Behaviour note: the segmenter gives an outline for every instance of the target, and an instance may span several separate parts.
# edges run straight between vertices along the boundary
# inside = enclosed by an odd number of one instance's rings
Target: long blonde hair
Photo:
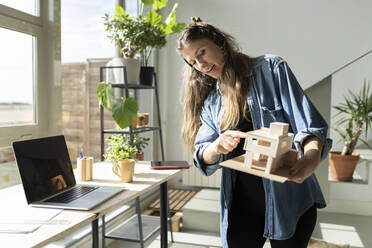
[[[239,122],[242,118],[247,118],[247,105],[246,96],[247,98],[248,85],[243,81],[249,69],[249,56],[239,52],[239,47],[232,36],[220,30],[212,25],[202,22],[200,18],[192,17],[192,23],[187,26],[180,36],[177,48],[180,53],[186,43],[202,39],[207,39],[215,43],[222,50],[224,57],[224,64],[220,81],[220,91],[224,97],[223,112],[221,122],[221,131],[236,128]],[[200,116],[203,105],[205,100],[211,91],[215,89],[217,80],[204,74],[189,66],[186,66],[184,78],[183,114],[183,124],[181,132],[182,137],[190,151],[194,151],[194,143],[196,135],[201,125]]]

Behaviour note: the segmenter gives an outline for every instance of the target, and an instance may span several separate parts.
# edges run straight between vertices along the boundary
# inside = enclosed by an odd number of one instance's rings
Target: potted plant
[[[150,139],[151,138],[148,138],[142,137],[137,134],[134,134],[133,137],[133,146],[136,147],[136,148],[138,152],[136,155],[136,159],[139,160],[144,160],[144,156],[143,149],[147,146]],[[124,138],[126,144],[130,145],[130,137],[129,135],[125,135]]]
[[[135,60],[135,57],[142,54],[143,60],[142,62],[145,67],[141,69],[143,73],[150,70],[150,78],[148,79],[141,77],[143,83],[148,83],[152,83],[153,68],[146,68],[153,48],[160,48],[166,45],[166,36],[175,33],[181,32],[187,24],[177,22],[176,19],[177,3],[175,3],[167,18],[163,21],[161,15],[157,12],[166,6],[168,0],[141,0],[141,8],[140,13],[137,18],[129,14],[120,6],[116,6],[115,15],[112,17],[105,13],[104,22],[107,31],[111,34],[108,36],[119,48],[120,54],[124,59],[124,65],[126,65],[128,69],[128,77],[131,70],[126,63],[128,59],[131,61]],[[136,60],[135,64],[139,67],[133,74],[134,80],[129,78],[128,82],[137,81],[141,64]],[[152,8],[144,16],[144,6]]]
[[[341,136],[344,143],[343,151],[341,152],[334,151],[329,153],[329,161],[331,169],[332,178],[339,181],[352,181],[352,177],[360,155],[354,152],[354,150],[356,145],[359,140],[363,142],[367,147],[371,149],[368,143],[364,140],[360,138],[362,132],[365,132],[365,136],[367,139],[368,130],[371,126],[372,120],[372,94],[368,91],[370,90],[369,83],[364,81],[363,87],[358,94],[353,93],[352,91],[348,90],[348,95],[343,98],[345,102],[333,107],[339,112],[335,116],[342,115],[336,122],[336,127],[334,128],[339,134]]]
[[[138,128],[143,128],[148,127],[149,119],[149,113],[137,113],[136,118],[134,118],[132,125],[132,130],[136,130]]]
[[[127,142],[123,135],[119,134],[109,136],[106,140],[107,148],[107,152],[103,155],[106,161],[112,161],[112,169],[113,173],[117,175],[121,180],[123,182],[130,182],[133,180],[136,155],[138,152],[137,146],[131,146],[129,142]]]
[[[138,112],[138,105],[135,99],[130,97],[124,99],[123,97],[115,98],[113,93],[111,83],[102,82],[97,85],[96,92],[99,103],[105,108],[112,112],[112,116],[114,120],[121,129],[123,129],[130,126],[135,118]]]

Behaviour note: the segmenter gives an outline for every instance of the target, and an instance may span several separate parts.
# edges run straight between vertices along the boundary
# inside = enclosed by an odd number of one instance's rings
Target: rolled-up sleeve
[[[327,155],[332,145],[332,140],[327,138],[327,134],[328,126],[326,122],[318,111],[308,98],[299,84],[297,80],[285,61],[281,61],[274,69],[275,80],[278,81],[283,109],[287,114],[292,129],[295,134],[294,143],[297,149],[303,154],[304,148],[304,143],[307,138],[311,136],[315,136],[323,142],[323,149],[321,155],[321,159],[324,159]]]
[[[204,106],[200,117],[201,121],[201,125],[196,136],[194,145],[195,149],[194,156],[193,155],[194,164],[200,171],[204,175],[208,176],[213,174],[219,167],[218,163],[221,159],[217,163],[212,165],[204,163],[203,158],[203,153],[207,146],[219,137],[218,131],[213,121],[212,116],[211,109],[206,106]]]

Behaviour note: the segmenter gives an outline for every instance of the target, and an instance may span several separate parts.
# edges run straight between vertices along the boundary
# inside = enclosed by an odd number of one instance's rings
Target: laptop
[[[122,191],[124,189],[117,187],[90,185],[77,185],[75,179],[71,162],[66,144],[65,137],[62,135],[57,136],[13,142],[12,145],[22,183],[28,204],[32,206],[52,208],[57,208],[83,210],[89,210],[102,203]]]

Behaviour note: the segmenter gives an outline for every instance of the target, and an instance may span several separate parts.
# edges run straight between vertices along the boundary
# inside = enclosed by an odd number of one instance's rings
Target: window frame
[[[41,1],[39,0],[37,4],[37,12],[39,16],[32,15],[12,8],[4,5],[0,4],[0,27],[19,32],[33,36],[33,87],[34,91],[33,106],[33,110],[35,123],[29,124],[24,124],[0,127],[0,147],[10,146],[13,141],[24,139],[34,138],[48,135],[51,130],[58,132],[58,123],[53,124],[49,121],[53,118],[56,121],[55,115],[58,115],[58,110],[54,113],[52,104],[58,103],[58,90],[54,89],[60,81],[57,77],[60,70],[60,60],[56,54],[56,43],[60,43],[60,35],[52,35],[56,32],[60,32],[60,14],[57,13],[60,11],[60,0]],[[53,103],[54,96],[57,96],[57,100]]]

